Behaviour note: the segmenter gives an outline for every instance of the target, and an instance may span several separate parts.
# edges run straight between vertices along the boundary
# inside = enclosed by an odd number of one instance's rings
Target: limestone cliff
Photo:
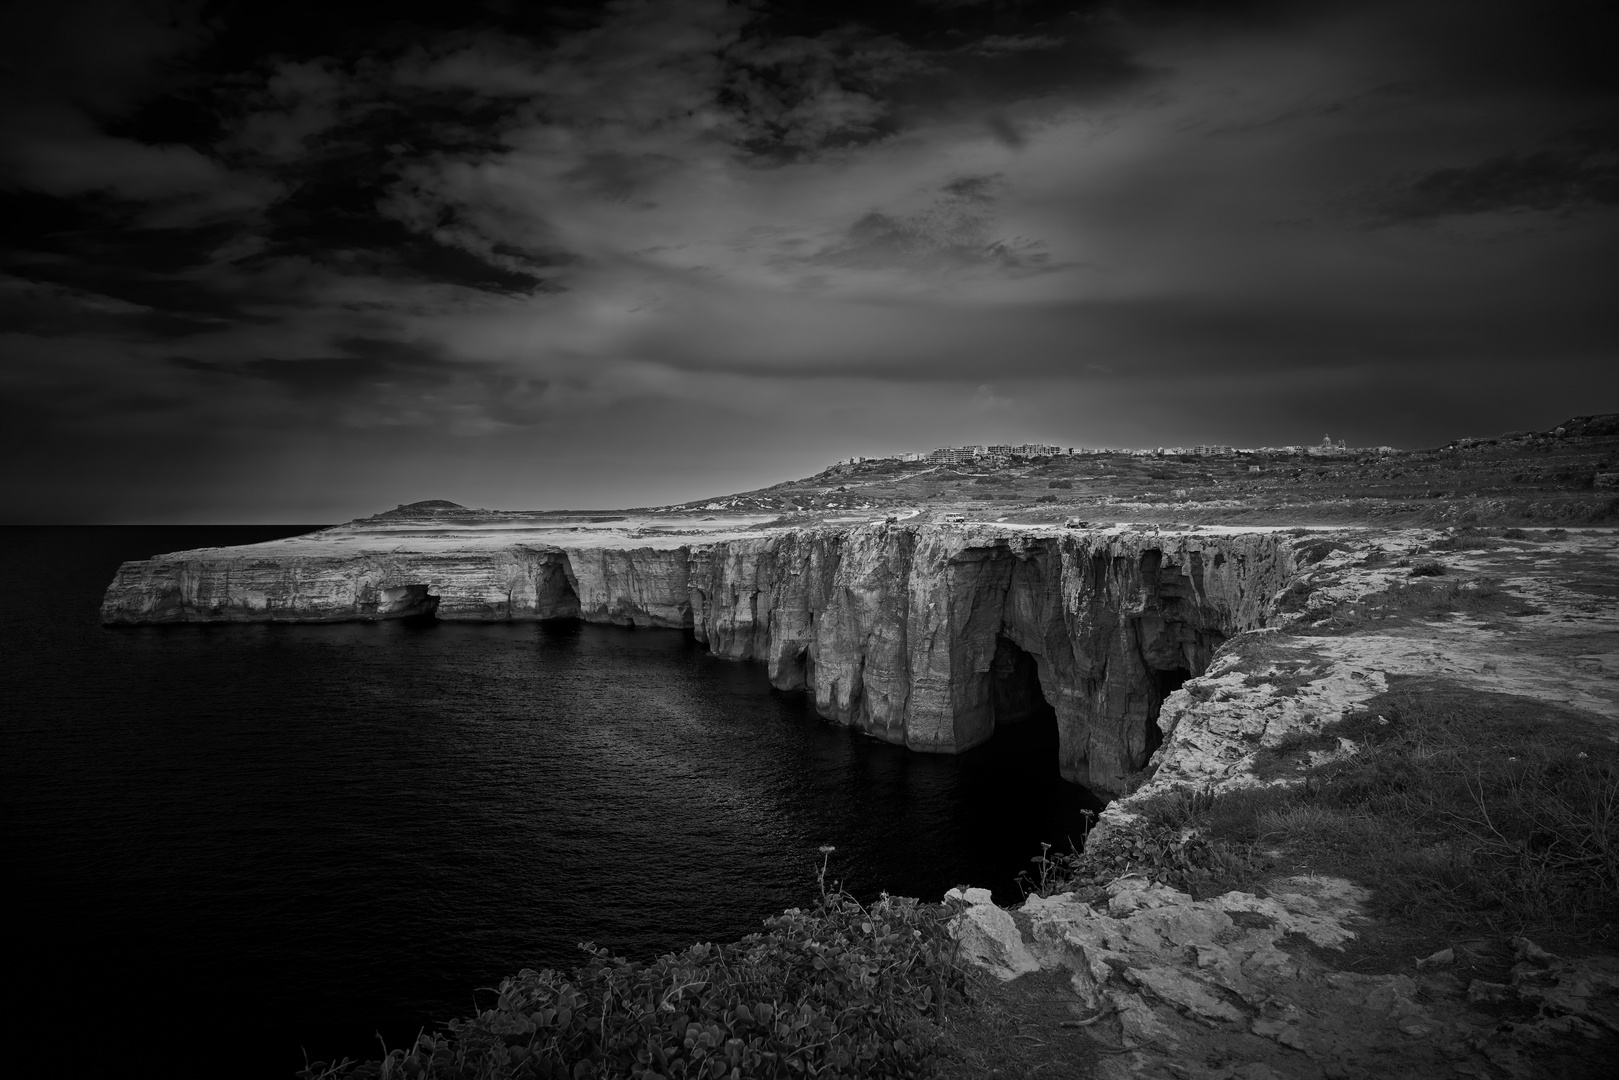
[[[351,552],[330,542],[311,555],[302,539],[244,548],[184,552],[123,565],[108,591],[101,614],[106,623],[314,621],[387,617],[384,590],[420,584],[439,597],[438,618],[448,620],[581,618],[593,622],[688,628],[718,656],[762,661],[774,687],[811,692],[820,715],[916,750],[957,753],[990,739],[997,725],[1055,712],[1062,776],[1104,792],[1119,791],[1124,777],[1142,767],[1156,745],[1153,719],[1164,696],[1206,669],[1214,649],[1230,635],[1264,625],[1271,600],[1294,573],[1290,546],[1270,532],[1218,536],[940,525],[872,524],[788,530],[694,543],[639,546],[497,543],[478,537],[450,547],[400,541]]]

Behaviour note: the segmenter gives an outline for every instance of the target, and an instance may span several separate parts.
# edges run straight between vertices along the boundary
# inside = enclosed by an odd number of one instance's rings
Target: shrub
[[[1413,577],[1420,577],[1441,576],[1447,573],[1445,566],[1437,561],[1429,559],[1418,562],[1411,568],[1409,575]]]
[[[965,977],[945,927],[946,909],[886,895],[868,907],[840,890],[826,890],[823,863],[821,901],[813,911],[791,910],[764,922],[765,930],[728,946],[701,944],[646,964],[627,961],[585,944],[589,960],[573,973],[525,970],[501,983],[494,1006],[469,1019],[451,1021],[448,1034],[421,1035],[410,1049],[393,1051],[381,1061],[312,1066],[298,1074],[306,1080],[388,1080],[392,1078],[622,1078],[687,1080],[750,1077],[917,1077],[936,1070],[940,1038],[936,1023],[948,1003],[964,1001]]]
[[[1048,488],[1068,490],[1071,490],[1073,486],[1072,481],[1067,479],[1050,480],[1047,484]]]
[[[1313,590],[1311,585],[1301,578],[1291,583],[1280,598],[1277,604],[1277,611],[1287,613],[1300,612],[1305,610],[1308,606],[1309,598]]]

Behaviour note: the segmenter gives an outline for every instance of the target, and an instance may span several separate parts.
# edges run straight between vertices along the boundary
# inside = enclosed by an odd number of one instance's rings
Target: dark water
[[[257,626],[102,629],[95,616],[102,592],[120,560],[188,547],[269,539],[301,528],[0,529],[8,581],[0,621],[0,795],[12,909],[7,1020],[15,1052],[77,1071],[114,1072],[138,1061],[175,1075],[289,1075],[305,1059],[376,1054],[376,1031],[392,1045],[475,1006],[477,990],[524,966],[573,966],[583,939],[643,958],[699,940],[734,940],[780,909],[811,902],[816,846],[834,844],[833,870],[853,891],[937,897],[953,883],[989,884],[1003,900],[1041,841],[1078,837],[1088,796],[1055,776],[1055,731],[1038,724],[1009,729],[987,746],[958,758],[911,754],[824,723],[803,696],[772,692],[759,665],[716,660],[683,633],[562,624]]]

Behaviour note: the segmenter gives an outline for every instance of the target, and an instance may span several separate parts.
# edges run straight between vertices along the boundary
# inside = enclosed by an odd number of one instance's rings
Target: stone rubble
[[[1568,960],[1549,954],[1526,939],[1515,939],[1517,961],[1508,984],[1462,984],[1444,970],[1455,958],[1448,948],[1412,966],[1415,974],[1362,974],[1335,969],[1325,958],[1355,937],[1365,891],[1342,879],[1309,875],[1278,880],[1267,898],[1239,891],[1201,900],[1162,885],[1127,876],[1107,885],[1105,903],[1089,904],[1072,893],[1030,898],[1015,911],[998,908],[984,889],[952,889],[945,901],[958,909],[950,925],[966,959],[1004,981],[1043,969],[1067,974],[1084,1024],[1104,1047],[1095,1075],[1101,1080],[1224,1080],[1261,1077],[1332,1080],[1459,1076],[1531,1078],[1545,1075],[1536,1055],[1619,1031],[1619,963],[1603,958]]]

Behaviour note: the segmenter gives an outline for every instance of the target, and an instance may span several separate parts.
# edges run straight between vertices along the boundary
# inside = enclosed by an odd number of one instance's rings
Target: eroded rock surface
[[[1105,1045],[1097,1077],[1226,1080],[1239,1077],[1352,1078],[1471,1076],[1544,1077],[1541,1052],[1619,1032],[1619,967],[1607,959],[1567,960],[1516,938],[1517,960],[1508,983],[1465,986],[1445,971],[1449,957],[1429,958],[1408,974],[1363,974],[1337,969],[1330,957],[1355,936],[1365,892],[1342,878],[1304,876],[1280,880],[1266,897],[1235,891],[1200,901],[1169,887],[1126,876],[1109,884],[1105,901],[1092,905],[1069,893],[1031,898],[1014,913],[995,907],[983,889],[953,890],[945,899],[960,909],[950,925],[966,959],[1005,981],[1040,969],[1064,972],[1088,1016],[1077,1021]],[[1514,1005],[1528,1018],[1502,1021],[1502,1005]]]
[[[1606,531],[1518,540],[1496,538],[1457,550],[1454,530],[1379,531],[1323,531],[1297,540],[1299,573],[1290,589],[1304,600],[1271,616],[1267,627],[1232,640],[1202,673],[1165,698],[1156,720],[1163,742],[1152,758],[1150,778],[1127,797],[1109,806],[1100,828],[1128,819],[1141,801],[1182,788],[1214,793],[1290,779],[1257,777],[1253,766],[1261,751],[1310,735],[1361,711],[1397,677],[1446,678],[1479,691],[1517,695],[1576,710],[1611,728],[1610,738],[1619,743],[1619,536]],[[1444,616],[1371,619],[1343,631],[1332,624],[1343,612],[1413,584],[1455,589],[1462,598],[1486,589],[1492,600]],[[1430,562],[1443,572],[1431,578],[1412,578],[1414,565]],[[1321,754],[1353,754],[1356,747],[1346,740]]]
[[[1365,974],[1336,961],[1338,947],[1379,928],[1359,915],[1366,893],[1349,882],[1312,876],[1269,881],[1265,898],[1238,891],[1203,899],[1127,876],[1109,883],[1103,901],[1089,905],[1073,894],[1031,899],[1011,914],[1022,940],[998,943],[1004,957],[1025,946],[1041,969],[1067,972],[1082,1022],[1107,1045],[1096,1075],[1108,1077],[1257,1078],[1604,1075],[1599,1041],[1619,1035],[1619,960],[1609,956],[1555,957],[1526,939],[1480,939],[1394,964],[1395,974]],[[1538,700],[1602,725],[1619,742],[1619,615],[1612,596],[1619,577],[1619,539],[1608,533],[1471,537],[1435,530],[1373,533],[1356,529],[1297,537],[1300,572],[1272,625],[1226,642],[1209,667],[1166,698],[1157,721],[1164,738],[1138,788],[1107,807],[1087,847],[1129,837],[1138,806],[1172,793],[1206,796],[1257,785],[1299,783],[1298,775],[1257,769],[1262,753],[1361,713],[1399,677],[1451,679],[1485,692]],[[1429,611],[1420,603],[1384,602],[1419,578],[1454,591],[1457,602]],[[1475,949],[1500,968],[1499,980],[1459,979],[1460,953]],[[990,950],[963,951],[1002,978],[1022,977]],[[1350,739],[1310,752],[1310,764],[1360,751]],[[961,931],[995,922],[967,906],[954,924]]]

